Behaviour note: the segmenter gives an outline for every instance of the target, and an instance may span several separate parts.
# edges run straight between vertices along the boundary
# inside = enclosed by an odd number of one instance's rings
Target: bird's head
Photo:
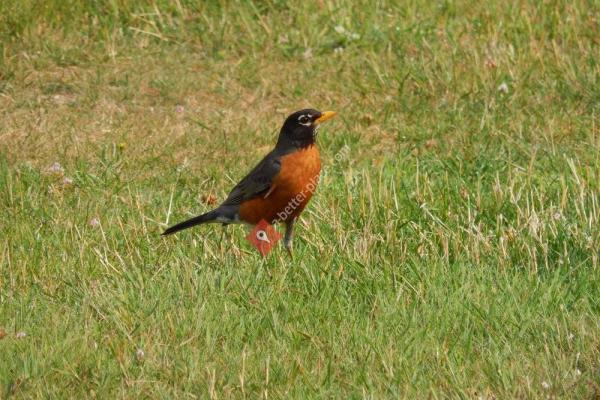
[[[289,115],[282,126],[278,142],[278,146],[284,146],[305,147],[315,142],[316,135],[320,124],[334,117],[337,113],[333,111],[327,111],[321,112],[314,109],[304,109]]]

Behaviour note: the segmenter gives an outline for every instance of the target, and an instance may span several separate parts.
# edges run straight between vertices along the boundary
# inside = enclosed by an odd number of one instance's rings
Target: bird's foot
[[[291,242],[286,242],[285,241],[284,246],[291,260],[292,259],[293,261],[293,255]]]

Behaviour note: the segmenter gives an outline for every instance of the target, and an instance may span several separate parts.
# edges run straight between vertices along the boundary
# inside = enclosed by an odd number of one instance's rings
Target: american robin
[[[319,125],[335,116],[336,112],[330,111],[320,112],[313,109],[303,109],[288,116],[281,129],[275,148],[262,159],[255,168],[236,185],[223,203],[213,210],[175,225],[164,231],[163,235],[168,235],[203,223],[218,223],[227,224],[243,222],[254,225],[264,220],[270,223],[284,222],[286,226],[284,241],[285,248],[291,256],[294,223],[308,203],[316,189],[321,167],[320,156],[315,141]]]

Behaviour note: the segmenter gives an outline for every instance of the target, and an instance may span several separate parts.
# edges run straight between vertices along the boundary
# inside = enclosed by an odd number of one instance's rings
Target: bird
[[[270,224],[285,223],[284,246],[291,258],[294,226],[298,218],[309,202],[317,187],[321,168],[320,154],[316,144],[316,137],[321,124],[337,115],[335,111],[320,111],[310,108],[296,111],[286,118],[282,126],[275,146],[231,191],[225,200],[215,209],[172,226],[165,230],[161,235],[169,235],[200,224],[219,223],[226,225],[234,223],[243,223],[255,225],[264,220]]]

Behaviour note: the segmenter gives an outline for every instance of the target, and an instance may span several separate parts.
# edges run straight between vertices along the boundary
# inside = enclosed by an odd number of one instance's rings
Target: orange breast
[[[274,178],[272,189],[266,197],[261,197],[247,201],[241,204],[239,213],[242,220],[253,225],[263,219],[271,223],[278,221],[285,221],[297,217],[305,208],[317,187],[321,167],[319,151],[314,144],[304,149],[281,157],[281,169],[278,175]]]

